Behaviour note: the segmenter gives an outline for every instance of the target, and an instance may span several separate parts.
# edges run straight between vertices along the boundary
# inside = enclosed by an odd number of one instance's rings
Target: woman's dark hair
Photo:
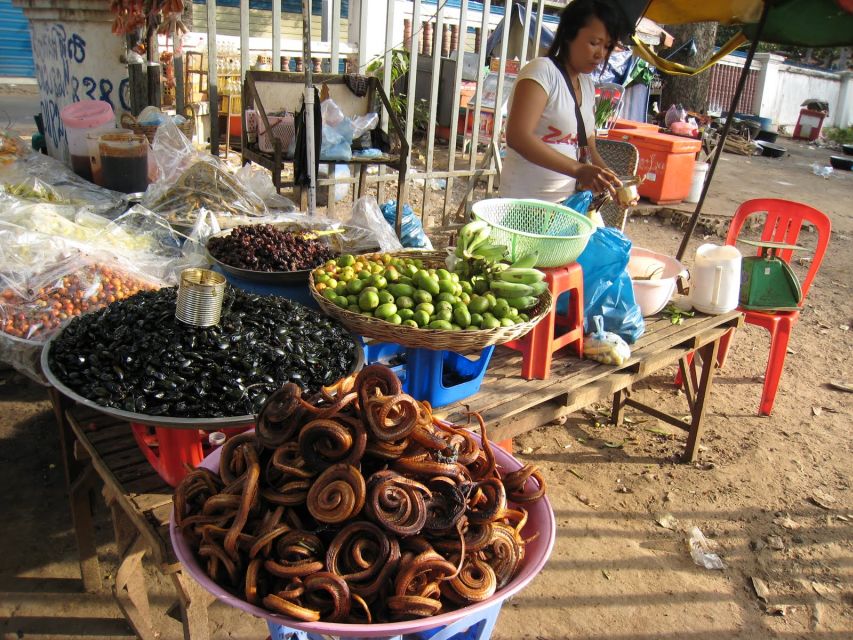
[[[562,61],[567,54],[568,45],[577,37],[578,33],[589,21],[593,17],[598,18],[604,25],[611,39],[614,47],[617,41],[630,35],[634,30],[623,10],[614,2],[610,0],[574,0],[563,9],[555,36],[548,53],[548,57]]]

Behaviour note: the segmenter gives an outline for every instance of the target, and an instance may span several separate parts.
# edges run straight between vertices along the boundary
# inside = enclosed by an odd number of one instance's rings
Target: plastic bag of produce
[[[24,143],[7,132],[0,135],[0,183],[6,192],[29,185],[36,185],[35,180],[48,187],[63,201],[80,206],[85,206],[91,211],[108,216],[120,215],[127,207],[127,200],[125,195],[98,186],[78,176],[65,164],[55,159],[29,150]],[[4,153],[3,148],[10,150]]]
[[[231,216],[246,216],[251,217],[267,215],[268,210],[262,198],[224,163],[211,155],[198,153],[189,141],[172,122],[168,122],[159,127],[155,136],[152,152],[158,171],[158,179],[149,186],[141,202],[144,207],[163,216],[172,226],[177,226],[186,232],[192,229],[200,210],[204,208],[215,213],[219,219]]]
[[[30,177],[18,183],[7,183],[0,186],[0,193],[22,200],[51,203],[54,204],[72,204],[71,200],[64,197],[54,188],[37,177]]]
[[[9,260],[5,260],[3,269],[0,273],[0,359],[38,382],[44,381],[39,364],[39,356],[44,342],[74,317],[95,311],[143,290],[159,289],[164,283],[139,271],[136,267],[109,254],[85,254],[72,250],[69,254],[57,239],[45,237],[45,243],[28,234],[17,237],[26,250],[19,262],[31,262],[32,269],[8,270]],[[38,258],[52,262],[37,263]]]
[[[268,210],[263,200],[228,169],[225,164],[211,157],[206,159],[198,159],[172,178],[166,177],[149,186],[140,204],[164,217],[171,225],[186,229],[191,228],[202,208],[213,211],[220,219],[231,216],[242,216],[253,217],[267,215]]]
[[[183,255],[181,248],[181,238],[162,217],[137,206],[113,219],[92,212],[86,207],[82,207],[21,199],[7,194],[0,194],[0,220],[6,229],[13,229],[19,232],[29,231],[60,238],[68,245],[83,251],[108,251],[139,265],[145,271],[161,279],[174,280],[173,271]]]

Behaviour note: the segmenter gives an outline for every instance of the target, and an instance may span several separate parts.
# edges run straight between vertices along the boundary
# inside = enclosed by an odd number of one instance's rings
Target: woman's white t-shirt
[[[547,101],[541,117],[534,130],[535,135],[561,153],[573,159],[578,160],[578,130],[574,102],[562,74],[552,60],[546,57],[541,57],[528,62],[519,74],[514,87],[522,80],[532,80],[541,86],[547,94]],[[514,150],[508,147],[503,164],[500,180],[500,196],[510,198],[533,198],[554,202],[563,201],[575,192],[575,179],[531,163]],[[593,108],[595,88],[591,79],[587,74],[580,74],[581,96],[581,108],[587,136],[591,137],[595,134]],[[515,96],[515,89],[509,101],[510,114]]]

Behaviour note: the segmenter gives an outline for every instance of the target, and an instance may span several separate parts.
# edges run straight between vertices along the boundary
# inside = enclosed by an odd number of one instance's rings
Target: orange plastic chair
[[[726,239],[726,244],[734,246],[747,218],[754,215],[766,212],[767,216],[760,240],[796,244],[804,222],[811,223],[818,233],[817,245],[807,274],[801,285],[802,294],[801,307],[821,264],[830,238],[831,222],[825,214],[805,204],[780,199],[762,198],[747,201],[740,205],[732,219]],[[800,310],[790,311],[768,312],[743,310],[747,323],[763,327],[770,332],[771,342],[762,395],[758,415],[770,416],[786,356],[790,334],[800,315]],[[720,367],[724,364],[733,331],[721,340],[718,361]],[[780,258],[789,263],[794,250],[785,250],[778,252]]]

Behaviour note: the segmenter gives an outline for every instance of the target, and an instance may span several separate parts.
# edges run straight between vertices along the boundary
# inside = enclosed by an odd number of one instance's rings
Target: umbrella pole
[[[304,104],[305,124],[306,157],[308,178],[308,214],[314,216],[316,209],[316,179],[315,146],[314,101],[314,89],[312,85],[311,40],[311,0],[303,0],[302,4],[303,22],[303,66],[305,77]]]
[[[696,227],[720,156],[722,152],[734,118],[734,112],[744,90],[748,74],[763,31],[772,2],[765,0],[760,19],[735,91],[719,141],[715,149],[709,170],[705,178],[702,191],[698,202],[689,222],[676,255],[676,260],[681,260],[686,250],[693,232]]]

